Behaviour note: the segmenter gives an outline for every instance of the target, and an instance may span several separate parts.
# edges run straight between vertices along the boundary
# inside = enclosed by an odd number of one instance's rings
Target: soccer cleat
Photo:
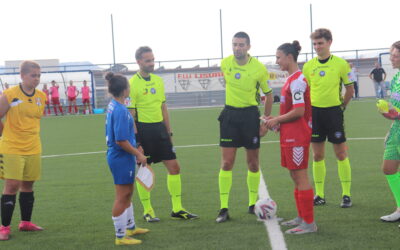
[[[150,231],[149,229],[141,228],[137,227],[133,229],[126,229],[126,236],[131,236],[139,234],[144,234]]]
[[[179,211],[175,213],[176,212],[173,212],[171,213],[171,217],[177,219],[183,219],[188,220],[197,219],[198,217],[198,215],[189,213],[189,212],[182,210]]]
[[[303,219],[299,217],[298,217],[294,218],[294,219],[282,222],[281,225],[286,226],[296,226],[300,225],[303,221]]]
[[[230,219],[229,212],[228,214],[228,209],[226,208],[222,208],[219,212],[218,217],[217,215],[216,221],[217,223],[221,223],[226,221]]]
[[[37,226],[37,225],[32,223],[29,221],[21,221],[18,228],[19,228],[19,231],[41,231],[44,229],[41,227]]]
[[[4,225],[0,226],[0,240],[8,240],[9,238],[10,230],[10,226],[2,226]]]
[[[255,214],[254,210],[255,206],[254,204],[248,207],[248,213],[251,214]]]
[[[141,244],[142,242],[143,241],[139,240],[133,238],[127,237],[126,236],[121,238],[116,237],[115,242],[116,245],[130,245]]]
[[[317,227],[315,223],[316,222],[310,223],[312,224],[307,224],[307,223],[303,221],[300,225],[294,228],[290,229],[284,232],[287,234],[301,234],[312,233],[317,232]]]
[[[397,210],[391,214],[383,216],[380,219],[384,222],[395,222],[400,220],[400,211],[398,210]]]
[[[344,195],[342,199],[341,205],[340,203],[341,208],[350,208],[352,206],[352,202],[350,197],[346,195]]]
[[[326,202],[325,198],[321,198],[320,196],[316,195],[314,198],[314,202],[313,200],[314,206],[322,205],[325,205],[326,203]]]
[[[148,213],[146,214],[145,214],[143,218],[148,222],[158,222],[161,220],[157,217],[153,216]]]

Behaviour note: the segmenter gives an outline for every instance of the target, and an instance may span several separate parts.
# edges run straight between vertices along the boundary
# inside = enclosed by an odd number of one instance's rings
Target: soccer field
[[[42,119],[43,167],[42,180],[36,183],[36,198],[32,221],[45,228],[44,232],[17,232],[19,217],[19,205],[15,210],[12,225],[12,238],[6,242],[0,242],[0,249],[118,249],[114,245],[114,229],[111,218],[111,209],[114,197],[114,187],[105,157],[104,115],[50,117]],[[142,207],[135,192],[133,200],[137,225],[152,230],[147,234],[136,237],[143,240],[143,244],[131,247],[137,249],[271,249],[267,232],[263,223],[256,221],[255,216],[247,213],[248,200],[246,180],[247,171],[243,149],[239,150],[233,174],[233,185],[230,198],[230,213],[232,220],[218,225],[215,220],[219,208],[218,179],[220,153],[218,145],[219,131],[217,118],[221,108],[172,110],[170,114],[178,159],[181,165],[183,197],[183,204],[186,209],[199,215],[200,219],[192,221],[170,220],[171,204],[166,185],[166,170],[161,163],[153,166],[156,173],[156,185],[152,193],[153,206],[161,222],[152,224],[144,222],[142,215]],[[327,169],[326,190],[327,205],[315,208],[315,216],[319,230],[317,234],[301,235],[288,235],[284,238],[288,249],[398,249],[399,223],[381,223],[380,216],[393,212],[395,203],[385,178],[380,169],[383,151],[383,139],[391,123],[376,113],[375,100],[353,101],[345,112],[346,128],[353,179],[352,189],[353,207],[348,209],[340,209],[341,189],[331,145],[327,145],[326,158]],[[280,167],[279,136],[270,132],[262,141],[260,152],[260,163],[270,196],[278,203],[278,216],[288,219],[296,216],[292,182],[286,169]],[[274,105],[273,114],[277,114],[279,105]]]

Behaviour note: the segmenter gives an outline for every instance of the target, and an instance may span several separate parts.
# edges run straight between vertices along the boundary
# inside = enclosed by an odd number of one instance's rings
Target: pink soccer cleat
[[[10,226],[0,226],[0,240],[8,240],[9,238],[10,230]]]
[[[29,221],[21,221],[19,225],[19,231],[42,231],[43,229],[43,228],[36,225]]]

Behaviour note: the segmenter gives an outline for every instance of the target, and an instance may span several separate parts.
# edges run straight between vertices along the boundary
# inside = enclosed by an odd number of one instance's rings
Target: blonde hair
[[[40,69],[40,65],[37,62],[33,61],[25,60],[27,61],[23,61],[20,66],[20,72],[21,74],[25,74],[29,73],[31,69]]]

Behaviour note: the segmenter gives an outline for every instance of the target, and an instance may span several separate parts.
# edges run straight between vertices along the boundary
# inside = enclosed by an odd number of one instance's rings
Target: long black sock
[[[1,215],[2,225],[5,226],[9,226],[11,222],[12,217],[15,205],[16,197],[16,195],[7,195],[3,194],[0,201],[1,205]]]
[[[33,192],[20,192],[19,200],[21,215],[21,220],[24,221],[31,221],[31,217],[33,208],[34,200],[34,196]]]

